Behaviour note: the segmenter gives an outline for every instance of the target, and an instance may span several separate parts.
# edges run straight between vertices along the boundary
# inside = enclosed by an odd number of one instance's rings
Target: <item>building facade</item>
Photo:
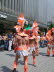
[[[25,15],[25,17],[31,20],[36,20],[41,23],[46,24],[48,23],[46,22],[52,21],[50,20],[54,19],[54,0],[0,0],[0,18],[2,14],[4,16],[5,15],[7,20],[17,21],[17,17],[19,14],[19,13],[23,12]]]

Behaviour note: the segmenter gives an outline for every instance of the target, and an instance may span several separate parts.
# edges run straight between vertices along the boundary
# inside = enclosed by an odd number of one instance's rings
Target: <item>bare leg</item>
[[[52,48],[48,47],[47,52],[47,56],[50,56],[50,49]]]
[[[38,46],[36,49],[36,56],[38,56],[39,55]]]
[[[35,67],[36,65],[35,66],[36,63],[35,51],[32,51],[33,60],[33,64]]]
[[[24,56],[24,72],[28,72],[28,56]]]
[[[52,49],[52,55],[54,58],[54,46]]]
[[[18,60],[19,56],[17,55],[16,54],[15,60],[13,66],[14,70],[13,68],[13,72],[16,72],[17,64],[18,64]]]

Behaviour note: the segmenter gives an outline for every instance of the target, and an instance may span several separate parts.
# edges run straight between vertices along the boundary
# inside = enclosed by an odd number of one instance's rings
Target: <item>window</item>
[[[8,1],[8,9],[9,7],[9,0]]]
[[[14,1],[14,11],[15,9],[15,0]]]
[[[6,0],[4,2],[4,7],[6,7]]]
[[[4,10],[6,10],[6,0],[4,2]]]
[[[12,8],[12,4],[13,0],[11,0],[11,10]]]
[[[2,3],[1,5],[2,0],[0,0],[0,11],[1,9],[2,5],[1,7]]]

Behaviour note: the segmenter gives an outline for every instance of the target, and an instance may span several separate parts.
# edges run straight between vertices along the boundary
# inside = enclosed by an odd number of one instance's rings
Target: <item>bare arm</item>
[[[25,37],[26,43],[28,47],[29,45],[29,38],[27,37]]]

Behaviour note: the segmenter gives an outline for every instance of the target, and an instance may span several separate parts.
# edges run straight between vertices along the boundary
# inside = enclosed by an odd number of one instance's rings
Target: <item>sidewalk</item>
[[[36,64],[37,62],[36,67],[33,67],[32,62],[32,56],[27,57],[29,58],[29,63],[28,61],[29,68],[28,66],[29,70],[28,72],[54,72],[54,57],[50,57],[52,56],[48,57],[44,56],[46,55],[46,48],[42,48],[38,49],[40,50],[40,55],[36,57]],[[7,52],[9,51],[2,51],[4,52],[0,52],[0,72],[12,72],[14,59],[15,59],[15,53],[13,51]],[[23,69],[24,62],[23,64],[23,58],[20,58],[19,60],[19,64],[17,68],[17,71],[20,72],[25,72],[23,71],[24,67]]]

